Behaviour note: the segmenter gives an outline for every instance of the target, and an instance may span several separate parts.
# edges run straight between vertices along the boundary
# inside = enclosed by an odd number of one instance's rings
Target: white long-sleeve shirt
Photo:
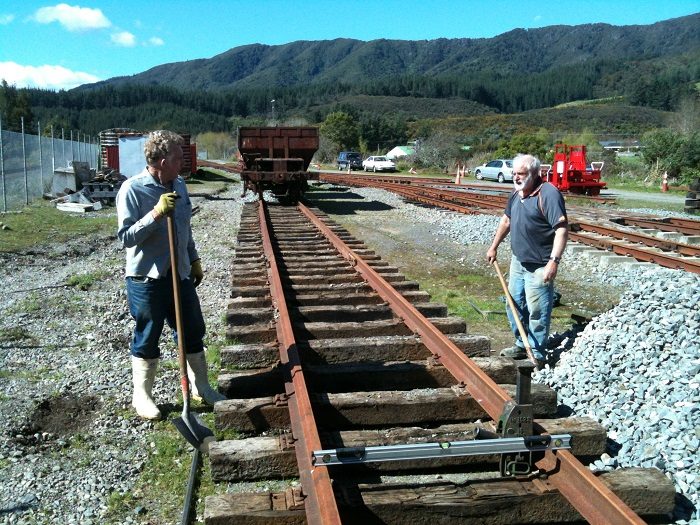
[[[175,202],[174,218],[176,251],[178,259],[178,274],[182,280],[190,275],[192,262],[199,259],[191,229],[192,206],[184,180],[178,176],[173,182],[172,190],[167,189],[145,169],[141,173],[130,178],[123,182],[117,195],[116,201],[118,218],[118,238],[126,249],[126,277],[148,277],[156,279],[166,276],[170,265],[170,255],[166,217],[155,220],[151,212],[162,194],[174,191],[180,196]]]

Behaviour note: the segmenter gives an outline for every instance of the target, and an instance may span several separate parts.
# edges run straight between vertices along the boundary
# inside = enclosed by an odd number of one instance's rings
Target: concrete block
[[[666,240],[678,241],[683,236],[681,233],[673,232],[660,232],[655,235],[659,238]]]
[[[614,255],[608,255],[600,258],[600,266],[610,266],[624,264],[634,262],[636,262],[634,258],[628,256]]]
[[[687,235],[682,239],[678,241],[687,244],[695,245],[700,244],[700,235]]]

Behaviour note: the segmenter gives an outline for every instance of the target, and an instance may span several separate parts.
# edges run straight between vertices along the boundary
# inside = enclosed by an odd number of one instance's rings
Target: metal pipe
[[[185,494],[184,505],[180,525],[187,525],[191,522],[190,518],[192,507],[192,502],[196,479],[197,474],[201,460],[201,453],[199,449],[195,447],[193,451],[191,468]]]

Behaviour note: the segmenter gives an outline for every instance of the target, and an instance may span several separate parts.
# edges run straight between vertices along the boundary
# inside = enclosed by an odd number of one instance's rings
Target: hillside
[[[406,75],[435,77],[465,75],[487,72],[507,75],[541,73],[562,67],[611,61],[646,60],[676,56],[700,49],[700,13],[650,25],[616,26],[605,24],[589,24],[573,26],[553,26],[531,30],[517,29],[492,38],[472,39],[440,39],[425,41],[383,40],[363,41],[348,39],[337,39],[329,41],[299,41],[277,46],[255,44],[237,47],[211,58],[165,64],[133,76],[113,78],[91,86],[133,84],[170,86],[182,89],[201,89],[252,88],[306,85],[312,83],[340,82],[354,84]]]
[[[366,143],[401,142],[416,132],[447,128],[460,135],[504,138],[523,130],[577,131],[595,128],[598,133],[638,133],[664,125],[669,112],[675,111],[683,100],[697,94],[700,81],[700,14],[642,26],[613,26],[602,24],[555,26],[529,30],[517,29],[489,39],[440,39],[428,41],[375,40],[370,42],[346,39],[327,41],[299,41],[277,46],[254,44],[235,48],[211,58],[162,65],[129,77],[120,77],[58,93],[35,89],[25,89],[34,117],[46,126],[78,129],[92,134],[111,127],[146,129],[169,127],[195,134],[205,131],[233,132],[238,125],[260,125],[272,121],[271,100],[275,99],[275,122],[321,124],[331,112],[341,111],[350,114],[357,124],[360,138]],[[610,101],[596,106],[552,109],[563,104],[592,99]]]

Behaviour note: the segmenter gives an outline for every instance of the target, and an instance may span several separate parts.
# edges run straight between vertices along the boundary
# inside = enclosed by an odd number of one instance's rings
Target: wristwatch
[[[553,261],[558,264],[559,263],[561,259],[560,257],[551,256],[550,255],[549,260]]]

